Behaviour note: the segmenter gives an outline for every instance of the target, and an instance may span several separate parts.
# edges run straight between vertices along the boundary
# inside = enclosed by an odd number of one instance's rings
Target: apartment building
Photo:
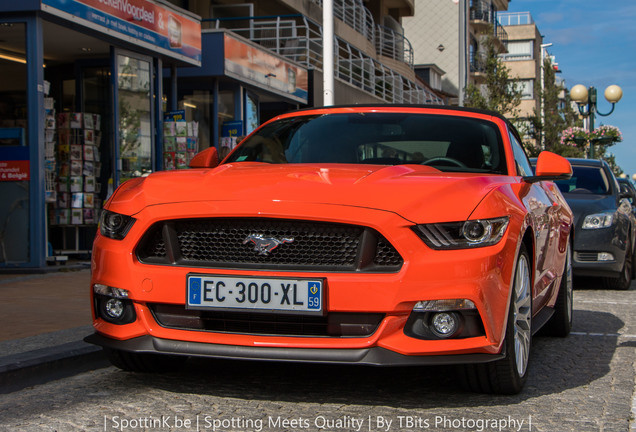
[[[463,93],[466,86],[470,83],[480,84],[484,77],[484,43],[486,35],[492,35],[500,52],[505,52],[506,32],[497,22],[497,14],[508,9],[509,0],[415,0],[415,15],[402,17],[402,21],[405,31],[405,35],[412,44],[414,53],[414,67],[418,75],[432,79],[431,83],[438,83],[440,90],[449,96],[452,104],[463,104]]]
[[[501,55],[501,58],[509,70],[509,76],[518,80],[518,87],[522,92],[522,99],[519,108],[520,119],[526,119],[541,112],[541,104],[540,95],[537,91],[537,83],[540,87],[542,80],[542,63],[547,53],[543,45],[543,38],[529,12],[509,12],[498,14],[498,20],[507,33],[508,39],[506,44],[507,52]]]
[[[425,85],[417,80],[413,66],[413,50],[400,23],[402,17],[414,14],[414,0],[334,0],[334,61],[335,79],[334,104],[369,103],[442,103],[441,99]],[[258,0],[248,3],[244,1],[172,0],[175,5],[184,7],[202,17],[202,28],[203,40],[219,37],[220,31],[230,38],[235,38],[306,68],[309,76],[307,102],[299,105],[318,106],[323,105],[322,12],[322,0]],[[261,121],[274,115],[277,110],[266,98],[259,102]],[[280,76],[276,74],[267,81],[262,80],[251,87],[253,91],[276,81]],[[204,66],[199,75],[207,73]]]

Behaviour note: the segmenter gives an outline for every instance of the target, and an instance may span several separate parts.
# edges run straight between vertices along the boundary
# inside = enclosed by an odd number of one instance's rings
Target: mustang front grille
[[[352,337],[368,337],[374,333],[385,316],[379,313],[330,313],[324,316],[242,312],[187,310],[184,306],[164,304],[148,304],[149,308],[158,324],[167,328],[187,330],[264,335],[297,336]]]
[[[213,218],[165,221],[154,224],[143,236],[135,252],[140,262],[150,264],[161,264],[200,267],[290,270],[396,272],[402,267],[403,259],[391,244],[375,230],[360,226],[319,222],[257,218]]]

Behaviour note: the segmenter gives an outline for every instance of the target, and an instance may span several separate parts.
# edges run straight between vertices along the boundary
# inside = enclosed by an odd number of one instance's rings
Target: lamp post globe
[[[607,101],[613,104],[618,102],[622,97],[623,93],[621,88],[617,85],[609,85],[605,90],[604,95]]]
[[[571,88],[570,93],[570,98],[574,101],[579,104],[584,104],[588,102],[588,91],[585,86],[581,84],[577,84]]]
[[[633,179],[636,183],[636,174],[633,174],[632,177],[632,181]]]

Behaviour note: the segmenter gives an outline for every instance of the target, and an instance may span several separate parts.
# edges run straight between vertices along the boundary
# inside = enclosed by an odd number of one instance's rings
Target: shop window
[[[220,155],[224,157],[232,146],[223,139],[229,137],[229,135],[224,137],[223,130],[227,129],[226,125],[235,121],[235,93],[231,90],[224,90],[219,92],[218,105],[219,142],[221,147]],[[222,148],[227,146],[227,149]]]
[[[246,121],[246,134],[249,134],[259,126],[258,103],[256,99],[250,95],[247,95],[246,100],[246,113],[245,117]]]
[[[186,169],[194,155],[200,151],[210,146],[210,119],[212,96],[209,91],[194,91],[192,95],[185,96],[179,102],[179,111],[164,111],[163,128],[163,170]]]
[[[118,127],[119,139],[119,152],[121,165],[120,170],[120,183],[130,178],[142,176],[152,171],[152,119],[151,62],[123,55],[117,55],[118,108],[119,123]]]
[[[73,112],[77,111],[76,106],[76,79],[70,79],[68,80],[62,80],[62,94],[60,110],[62,112]]]
[[[0,22],[0,95],[0,198],[0,265],[29,262],[29,182],[28,131],[26,45],[26,23],[16,23]]]
[[[235,106],[235,100],[234,91],[229,90],[227,91],[219,91],[219,99],[218,104],[219,120],[221,125],[225,121],[234,120]]]
[[[0,23],[0,75],[2,79],[0,83],[0,127],[3,131],[0,135],[0,145],[24,145],[28,142],[27,135],[27,75],[25,51],[25,23]]]
[[[178,105],[184,110],[186,115],[186,121],[191,123],[192,127],[191,134],[197,138],[197,145],[195,149],[197,152],[209,147],[212,145],[210,133],[212,124],[211,117],[213,96],[210,91],[204,90],[195,90],[191,95],[185,96],[183,100]],[[198,130],[198,133],[193,133]]]

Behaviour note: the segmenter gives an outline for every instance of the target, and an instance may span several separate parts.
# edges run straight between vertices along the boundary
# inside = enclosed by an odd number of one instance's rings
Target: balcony
[[[495,22],[496,12],[492,6],[490,1],[480,0],[473,0],[472,5],[470,9],[470,20],[483,22],[489,24],[494,24]]]
[[[470,10],[470,20],[473,27],[479,31],[485,31],[492,27],[494,36],[503,44],[507,43],[508,37],[507,33],[499,23],[497,19],[498,13],[494,8],[489,0],[473,0]]]
[[[364,36],[368,40],[373,43],[375,38],[375,32],[374,21],[371,12],[363,5],[362,0],[342,0],[333,2],[333,9],[334,17],[340,20]],[[323,0],[311,0],[311,2],[318,5],[322,8]]]
[[[378,54],[407,64],[412,69],[414,66],[414,54],[412,46],[409,40],[402,35],[387,27],[378,25],[376,28],[375,37],[375,47]]]
[[[303,15],[293,15],[204,19],[201,26],[205,29],[227,29],[297,63],[313,69],[323,70],[322,47],[323,39],[321,25]],[[418,104],[443,104],[443,100],[426,88],[407,78],[341,38],[336,37],[334,41],[334,69],[336,78],[389,103]],[[386,53],[400,57],[413,63],[412,48],[406,39],[391,34],[386,42],[387,46],[397,45],[401,48],[387,48]]]
[[[470,68],[470,72],[478,83],[481,82],[481,78],[485,76],[487,61],[488,59],[486,54],[481,52],[471,52],[469,62]]]
[[[497,22],[502,26],[532,25],[534,22],[530,12],[501,12],[497,13]]]

